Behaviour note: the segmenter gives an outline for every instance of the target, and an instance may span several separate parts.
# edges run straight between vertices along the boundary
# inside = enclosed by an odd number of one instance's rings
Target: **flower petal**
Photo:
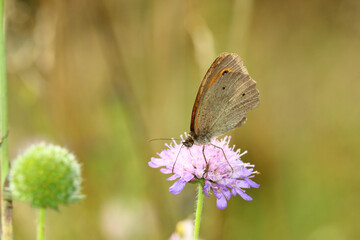
[[[231,192],[233,196],[236,196],[237,194],[237,192],[235,188],[231,188]]]
[[[252,197],[251,197],[244,192],[244,191],[240,189],[240,190],[236,192],[244,199],[244,200],[249,201],[253,200]]]
[[[219,191],[219,187],[217,186],[215,186],[213,185],[212,187],[214,195],[217,197],[215,198],[220,198],[224,196],[222,194],[221,191]]]
[[[231,196],[231,191],[225,187],[223,187],[222,190],[222,192],[226,199],[229,200]]]
[[[169,189],[170,193],[174,194],[178,194],[182,191],[186,184],[186,182],[181,179],[180,179],[174,183]]]
[[[259,188],[260,186],[260,184],[255,183],[255,182],[248,178],[243,179],[252,187],[255,188]]]
[[[211,185],[210,181],[206,180],[205,183],[205,184],[202,190],[203,190],[203,191],[208,198],[209,196],[209,194]]]
[[[220,209],[225,209],[227,206],[227,202],[225,197],[223,196],[219,198],[217,198],[217,208]]]
[[[239,188],[250,188],[250,184],[244,180],[239,180],[236,182],[236,186]]]
[[[188,182],[194,178],[194,175],[192,173],[186,172],[185,172],[182,178],[184,181]]]
[[[152,157],[150,162],[148,162],[148,165],[153,168],[157,168],[160,167],[165,166],[164,160],[162,159],[157,158],[153,157]]]
[[[172,173],[172,170],[171,170],[167,168],[162,168],[161,167],[160,172],[164,174],[168,174]]]
[[[167,181],[171,181],[175,180],[180,177],[178,174],[175,174],[166,179]]]

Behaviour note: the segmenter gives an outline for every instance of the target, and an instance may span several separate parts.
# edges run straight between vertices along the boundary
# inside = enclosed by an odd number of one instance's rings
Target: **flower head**
[[[258,188],[260,185],[251,180],[258,172],[253,169],[254,165],[242,162],[240,159],[247,151],[240,153],[240,149],[234,150],[235,146],[229,148],[230,137],[226,137],[220,140],[215,139],[209,144],[204,146],[200,145],[194,145],[190,148],[183,147],[182,143],[178,144],[173,140],[173,144],[165,144],[168,148],[157,154],[159,158],[152,157],[149,166],[153,168],[161,168],[160,171],[165,174],[174,174],[167,179],[168,181],[178,180],[168,189],[172,194],[176,194],[180,193],[188,182],[202,182],[204,194],[208,197],[211,192],[217,197],[217,206],[220,210],[226,208],[227,202],[231,196],[240,195],[243,199],[249,201],[253,199],[245,193],[245,189],[252,188]],[[204,153],[206,158],[206,162],[203,153],[203,147],[205,147]]]
[[[44,143],[40,143],[31,146],[22,154],[18,156],[14,163],[10,172],[10,187],[13,199],[20,201],[30,202],[33,207],[42,208],[49,208],[58,209],[58,204],[68,204],[80,200],[83,196],[80,194],[82,181],[80,164],[76,160],[75,156],[66,149],[55,145]]]

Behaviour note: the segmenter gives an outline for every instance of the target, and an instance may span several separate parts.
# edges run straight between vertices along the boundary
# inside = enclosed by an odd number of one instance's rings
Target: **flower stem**
[[[38,222],[37,231],[37,240],[44,240],[45,238],[45,213],[46,209],[44,208],[39,208]]]
[[[8,130],[7,95],[6,63],[5,48],[5,21],[4,0],[0,0],[0,137],[1,141],[0,150],[0,154],[1,180],[1,184],[0,186],[2,195],[1,200],[1,216],[2,234],[1,239],[6,240],[13,240],[12,215],[12,202],[11,198],[5,197],[9,195],[6,191],[7,186],[8,187],[9,183],[7,179],[9,168],[8,145],[7,134]]]
[[[9,167],[8,154],[7,137],[5,137],[7,133],[8,124],[7,113],[7,90],[6,67],[5,44],[5,25],[4,4],[4,0],[0,0],[0,105],[0,122],[1,120],[0,127],[0,138],[2,139],[1,148],[1,186],[3,187],[6,179]]]
[[[198,195],[196,211],[195,221],[194,232],[194,238],[195,240],[199,238],[199,232],[201,219],[202,209],[203,207],[204,193],[202,189],[202,185],[200,183],[198,186]]]

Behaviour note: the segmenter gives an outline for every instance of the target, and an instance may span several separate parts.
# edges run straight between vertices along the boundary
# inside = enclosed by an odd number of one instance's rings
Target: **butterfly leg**
[[[207,163],[206,157],[204,151],[205,153],[205,145],[203,145],[202,152],[206,165],[206,170],[205,168],[204,175],[207,171],[208,173],[208,167],[209,169],[208,161]]]
[[[180,148],[180,149],[177,155],[173,165],[172,168],[172,173],[174,173],[174,168],[176,164],[178,157],[184,145],[183,144]]]
[[[217,148],[221,150],[222,151],[225,158],[227,162],[231,169],[232,173],[234,172],[233,168],[229,162],[227,158],[223,149],[222,148],[211,143],[209,144],[212,145],[212,146]]]
[[[191,152],[191,148],[188,149],[190,154],[192,158],[194,158]]]

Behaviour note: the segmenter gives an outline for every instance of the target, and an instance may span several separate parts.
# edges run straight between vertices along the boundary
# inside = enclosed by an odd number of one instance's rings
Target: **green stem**
[[[6,67],[5,42],[5,21],[4,0],[0,0],[0,137],[2,141],[0,147],[0,151],[1,183],[1,191],[2,195],[1,200],[1,210],[2,240],[13,240],[12,215],[12,200],[6,197],[7,196],[6,191],[9,185],[7,179],[9,168],[8,141],[7,137],[8,127],[8,120],[7,97],[7,90]]]
[[[6,68],[5,45],[5,29],[4,18],[5,20],[4,11],[4,0],[0,0],[0,122],[1,120],[0,127],[0,138],[3,140],[0,148],[1,154],[1,186],[5,186],[4,185],[8,172],[9,168],[8,153],[8,142],[6,137],[2,138],[2,137],[6,136],[8,127],[7,110],[7,91]]]
[[[201,218],[202,211],[204,198],[204,193],[202,189],[203,186],[200,183],[198,186],[198,195],[196,211],[195,221],[194,232],[194,238],[195,240],[199,238],[199,234]]]
[[[44,208],[39,208],[38,222],[37,231],[37,240],[44,240],[45,238],[45,213],[46,209]]]

